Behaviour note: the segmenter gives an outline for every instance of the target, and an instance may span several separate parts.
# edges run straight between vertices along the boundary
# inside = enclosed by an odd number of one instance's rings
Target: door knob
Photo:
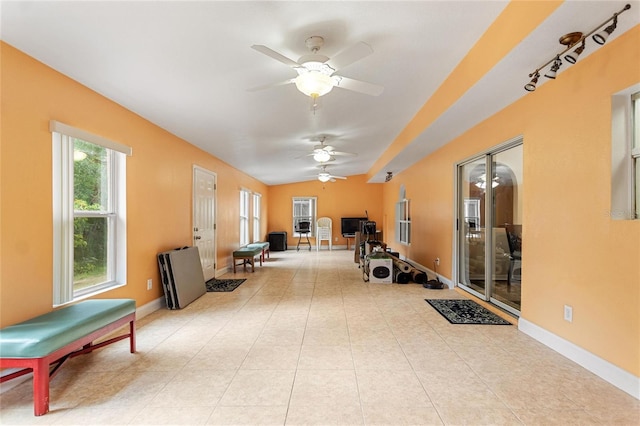
[[[194,239],[197,240],[201,239],[203,237],[199,236],[194,236]]]

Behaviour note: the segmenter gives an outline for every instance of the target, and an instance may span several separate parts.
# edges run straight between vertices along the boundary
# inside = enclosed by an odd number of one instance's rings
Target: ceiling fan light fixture
[[[333,87],[333,79],[329,76],[318,71],[308,71],[310,72],[303,73],[296,77],[294,81],[298,90],[308,96],[312,97],[317,96],[317,97],[322,96],[330,92]]]
[[[318,180],[324,183],[329,181],[331,178],[330,174],[326,172],[320,172],[318,176]]]
[[[328,151],[324,150],[317,150],[313,155],[313,159],[318,162],[323,163],[323,162],[327,162],[331,159],[331,155]]]

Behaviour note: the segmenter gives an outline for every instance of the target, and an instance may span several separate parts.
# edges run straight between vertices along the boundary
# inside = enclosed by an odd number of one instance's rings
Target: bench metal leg
[[[34,367],[33,376],[34,406],[34,414],[37,416],[41,416],[49,412],[49,363],[46,358],[41,358],[36,360]]]

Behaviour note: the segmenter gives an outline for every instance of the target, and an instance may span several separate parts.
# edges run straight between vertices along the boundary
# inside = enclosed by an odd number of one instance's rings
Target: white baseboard
[[[136,309],[136,320],[143,318],[148,315],[164,307],[166,303],[164,297],[160,297]]]
[[[520,317],[518,324],[519,330],[597,375],[603,379],[637,399],[640,399],[640,378],[622,369],[599,357],[572,343]]]

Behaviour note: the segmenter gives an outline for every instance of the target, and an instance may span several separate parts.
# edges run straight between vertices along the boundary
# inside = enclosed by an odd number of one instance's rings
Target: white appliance
[[[369,261],[369,282],[374,283],[393,283],[393,263],[391,258],[371,258]]]

